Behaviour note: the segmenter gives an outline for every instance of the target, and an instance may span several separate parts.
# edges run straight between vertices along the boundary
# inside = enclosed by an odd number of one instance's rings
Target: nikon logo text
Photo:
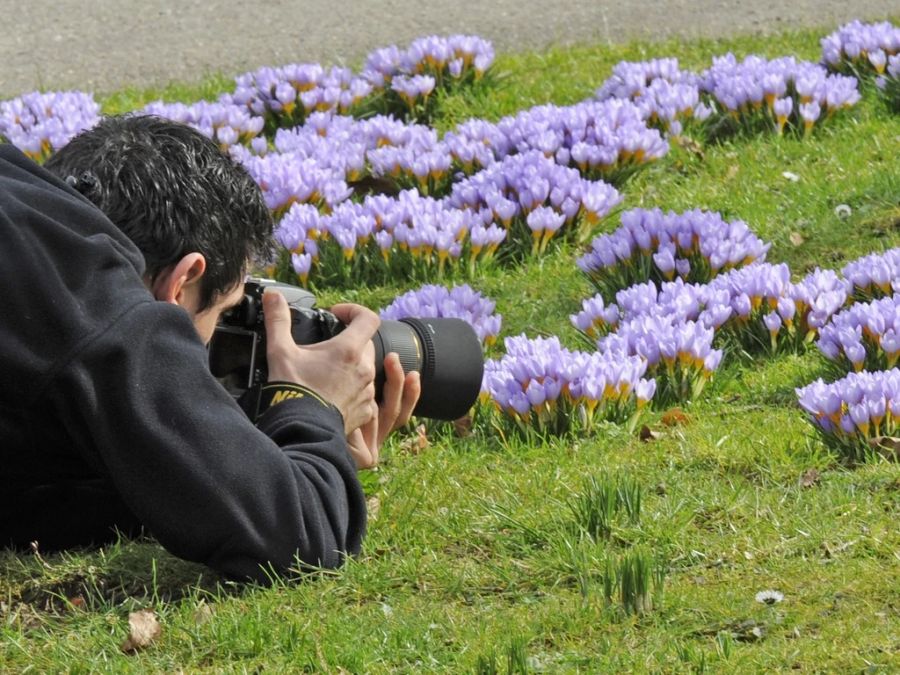
[[[293,390],[283,390],[275,393],[272,399],[271,406],[289,399],[301,398],[305,395],[301,392]]]

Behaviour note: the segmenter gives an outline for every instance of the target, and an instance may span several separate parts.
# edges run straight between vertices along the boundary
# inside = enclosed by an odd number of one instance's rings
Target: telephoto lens
[[[384,358],[391,352],[398,353],[405,374],[417,370],[421,379],[421,394],[413,415],[443,420],[453,420],[464,416],[475,403],[481,388],[484,364],[482,347],[473,327],[466,321],[456,318],[405,318],[400,320],[383,320],[373,339],[375,349],[376,395],[380,402],[385,381]],[[213,373],[220,379],[247,383],[229,388],[237,398],[247,390],[258,389],[266,380],[264,321],[262,310],[262,293],[269,290],[281,293],[288,301],[292,318],[292,335],[297,345],[311,344],[329,339],[342,331],[345,326],[333,313],[315,307],[315,297],[304,289],[267,279],[253,279],[246,282],[244,302],[223,317],[210,346],[210,362]]]

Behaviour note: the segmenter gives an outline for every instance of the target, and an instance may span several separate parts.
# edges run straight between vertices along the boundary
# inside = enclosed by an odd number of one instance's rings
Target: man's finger
[[[405,374],[397,354],[391,353],[384,361],[385,383],[382,392],[382,398],[379,408],[379,444],[383,442],[390,433],[408,422],[417,403],[421,392],[420,375],[415,370]]]
[[[369,309],[359,305],[349,304],[338,304],[331,308],[332,313],[347,327],[334,339],[346,341],[352,344],[361,346],[366,342],[371,340],[380,326],[381,321],[377,314]]]
[[[400,409],[394,428],[397,428],[404,425],[408,422],[419,399],[421,394],[421,380],[419,372],[413,371],[405,375],[403,388],[403,392]]]
[[[396,353],[392,352],[386,356],[383,364],[385,377],[379,409],[379,428],[378,443],[382,443],[387,436],[395,427],[395,422],[401,411],[403,391],[404,372],[399,357]]]
[[[263,293],[263,307],[267,342],[272,347],[282,349],[294,345],[290,330],[291,324],[290,310],[285,298],[280,293],[273,291]]]

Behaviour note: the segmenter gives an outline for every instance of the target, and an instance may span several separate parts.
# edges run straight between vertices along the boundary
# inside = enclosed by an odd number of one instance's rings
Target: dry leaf
[[[891,460],[896,460],[900,459],[900,438],[887,436],[877,436],[869,439],[868,444],[875,449],[885,458]]]
[[[760,640],[765,637],[765,626],[753,620],[746,620],[735,624],[731,634],[733,638],[741,642],[755,642]]]
[[[193,617],[194,623],[197,625],[201,625],[207,622],[213,617],[214,613],[213,607],[202,600],[194,612]]]
[[[162,630],[154,611],[147,609],[129,613],[129,635],[121,646],[121,650],[126,653],[131,653],[147,647],[160,636]]]
[[[417,454],[426,448],[430,445],[426,432],[425,424],[421,424],[416,427],[414,435],[403,440],[400,444],[400,449],[409,452],[413,454]]]
[[[834,558],[839,553],[843,552],[857,543],[857,540],[846,542],[842,542],[835,545],[830,545],[827,541],[822,543],[822,548],[824,552],[824,556],[827,558]]]
[[[810,468],[802,474],[799,481],[799,485],[804,488],[808,488],[814,486],[819,481],[820,475],[819,471],[814,468]]]
[[[690,422],[690,417],[679,408],[675,407],[664,412],[661,418],[661,422],[663,425],[671,427],[686,424]]]
[[[796,247],[802,245],[805,241],[804,237],[800,233],[796,232],[790,232],[789,239],[792,244]]]
[[[675,143],[682,148],[700,159],[704,159],[705,155],[702,145],[692,138],[684,135],[680,135],[674,138]]]
[[[367,508],[369,519],[372,520],[376,519],[380,511],[380,500],[378,496],[372,496],[367,499]]]
[[[729,165],[729,167],[725,175],[726,180],[730,180],[734,178],[738,175],[740,166],[736,164]]]
[[[473,423],[472,416],[468,414],[453,421],[454,431],[457,437],[465,438],[472,435]]]
[[[642,425],[642,426],[639,432],[639,437],[641,441],[647,442],[658,439],[662,436],[660,433],[651,429],[646,425]]]

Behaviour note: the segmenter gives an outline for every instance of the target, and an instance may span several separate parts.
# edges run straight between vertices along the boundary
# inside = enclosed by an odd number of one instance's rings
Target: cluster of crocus
[[[502,119],[494,124],[480,120],[466,122],[443,138],[462,167],[466,167],[475,162],[485,165],[485,147],[498,159],[535,149],[563,166],[575,167],[587,178],[600,178],[616,182],[649,163],[666,155],[669,146],[656,129],[650,128],[636,105],[630,101],[614,99],[605,101],[586,101],[570,106],[541,105]]]
[[[232,103],[227,96],[216,102],[201,101],[190,105],[179,103],[166,103],[159,101],[149,104],[141,110],[140,114],[152,115],[189,125],[211,139],[217,142],[224,151],[228,151],[231,146],[238,144],[249,145],[256,154],[265,154],[267,150],[267,143],[264,137],[260,137],[264,124],[264,118],[251,114],[246,107]]]
[[[254,115],[263,117],[272,128],[299,125],[312,111],[334,111],[345,113],[372,93],[373,87],[365,78],[354,75],[350,69],[340,67],[324,68],[319,63],[303,63],[272,67],[264,67],[257,70],[239,75],[235,80],[235,90],[229,97],[230,101],[237,105],[246,107]]]
[[[613,69],[612,74],[595,93],[596,98],[602,101],[612,98],[632,100],[650,126],[658,127],[672,135],[679,135],[686,124],[705,121],[713,113],[713,109],[700,100],[700,92],[696,74],[680,70],[678,60],[673,57],[639,62],[620,62]]]
[[[367,174],[366,153],[376,142],[368,138],[364,124],[352,117],[316,112],[309,116],[305,124],[295,127],[276,130],[272,144],[273,150],[282,154],[290,154],[299,159],[312,159],[320,168],[330,170],[348,182],[359,180]]]
[[[390,88],[397,78],[408,78],[424,75],[430,77],[435,84],[445,88],[456,82],[462,82],[481,78],[494,62],[494,51],[491,43],[477,36],[457,34],[445,37],[433,35],[415,39],[404,51],[394,45],[372,51],[366,59],[362,75],[377,88]]]
[[[604,297],[610,299],[620,290],[634,284],[650,280],[662,282],[679,278],[690,282],[705,283],[721,273],[764,259],[770,246],[758,238],[742,220],[726,222],[719,213],[695,210],[679,213],[637,208],[626,211],[621,215],[621,226],[612,233],[596,237],[591,243],[590,250],[576,261]]]
[[[656,80],[661,80],[674,84],[695,84],[696,77],[688,71],[681,70],[677,58],[661,58],[638,62],[623,61],[614,66],[611,75],[597,90],[595,95],[598,100],[605,100],[609,98],[634,99],[639,98],[649,85]]]
[[[639,356],[647,365],[647,373],[657,379],[657,399],[664,403],[692,400],[699,396],[706,384],[720,365],[723,353],[720,349],[713,349],[714,329],[698,321],[688,320],[671,315],[644,315],[620,322],[615,331],[597,340],[598,351],[616,358]]]
[[[451,207],[444,201],[421,195],[417,190],[403,190],[396,197],[369,195],[360,202],[344,201],[328,214],[323,214],[310,204],[294,204],[283,217],[275,233],[276,239],[291,253],[294,269],[304,283],[313,265],[320,272],[338,279],[359,281],[391,278],[441,276],[447,264],[467,258],[471,268],[477,261],[488,262],[506,237],[505,229],[486,222],[481,213]]]
[[[341,172],[347,182],[356,182],[370,176],[389,181],[390,185],[398,187],[416,187],[424,194],[440,193],[450,184],[452,157],[443,144],[439,142],[437,132],[429,126],[405,123],[392,117],[380,115],[362,119],[328,113],[313,113],[304,125],[288,129],[280,129],[275,133],[274,146],[277,151],[315,160],[319,165]]]
[[[778,319],[771,315],[767,321],[767,326],[770,330],[770,337],[790,345],[796,352],[814,340],[831,319],[848,301],[848,284],[846,280],[833,271],[816,268],[799,282],[791,284],[786,297],[778,300],[777,307]],[[776,327],[778,331],[773,334],[772,329]]]
[[[606,335],[615,330],[618,325],[620,317],[618,306],[614,304],[607,304],[601,294],[582,300],[582,309],[578,313],[570,315],[570,321],[578,330],[594,340]]]
[[[732,315],[729,294],[724,290],[715,290],[706,284],[690,284],[678,279],[658,287],[653,281],[635,285],[617,292],[615,304],[605,304],[600,293],[582,303],[582,311],[569,317],[573,325],[588,336],[596,339],[596,346],[601,352],[626,356],[640,356],[647,364],[647,373],[657,379],[656,400],[666,404],[676,401],[686,401],[698,397],[719,366],[723,355],[721,350],[713,349],[715,333]]]
[[[840,27],[836,31],[821,39],[822,62],[831,69],[860,76],[871,74],[882,75],[885,71],[890,57],[900,52],[900,28],[887,21],[875,23],[863,23],[857,19]]]
[[[815,339],[834,314],[843,307],[848,297],[848,287],[846,281],[834,272],[816,269],[797,283],[790,282],[790,272],[786,264],[757,263],[719,276],[709,284],[711,293],[726,293],[733,314],[721,326],[724,335],[740,344],[745,349],[757,349],[801,351]]]
[[[491,43],[477,36],[459,34],[444,37],[434,35],[415,39],[404,51],[395,45],[375,50],[368,55],[361,75],[373,88],[372,105],[373,109],[425,120],[430,116],[435,90],[451,90],[461,85],[468,85],[482,78],[494,61],[494,51]]]
[[[416,40],[404,52],[395,46],[375,50],[370,54],[361,73],[337,65],[327,69],[318,63],[297,63],[274,67],[265,67],[237,76],[233,93],[223,97],[225,101],[248,109],[252,115],[264,118],[270,130],[301,124],[311,113],[324,111],[345,114],[353,110],[376,110],[406,114],[417,111],[437,88],[446,88],[480,78],[493,62],[494,55],[491,43],[475,36],[455,35],[447,37],[430,36]]]
[[[893,294],[900,286],[900,248],[894,248],[881,253],[869,254],[847,264],[841,271],[848,284],[848,292],[854,300],[866,301]]]
[[[446,194],[453,179],[453,165],[454,159],[446,145],[438,140],[437,134],[431,127],[420,125],[407,125],[404,133],[395,138],[381,132],[369,134],[378,138],[376,146],[367,152],[367,159],[371,174],[375,177],[392,180],[400,187],[416,187],[422,194],[437,195]],[[376,121],[380,118],[373,118],[368,124],[377,132]],[[387,122],[377,126],[387,126]]]
[[[359,181],[368,176],[383,179],[398,188],[416,188],[423,194],[440,196],[449,190],[456,169],[462,169],[466,175],[495,162],[493,154],[481,143],[478,162],[469,161],[467,166],[463,166],[450,138],[441,140],[434,128],[421,124],[407,123],[390,116],[378,115],[362,119],[328,113],[312,113],[303,126],[277,130],[274,139],[274,148],[281,152],[289,152],[314,159],[320,164],[344,171],[346,181]]]
[[[262,156],[255,155],[242,146],[232,146],[231,153],[244,167],[261,188],[267,205],[272,211],[277,221],[294,203],[311,204],[326,210],[331,210],[349,198],[352,192],[341,171],[321,164],[314,159],[295,153],[270,152]]]
[[[581,430],[589,433],[595,423],[605,420],[625,424],[633,428],[640,410],[655,394],[656,384],[653,379],[645,379],[646,363],[641,357],[599,352],[589,353],[565,349],[556,337],[530,339],[523,335],[504,339],[506,354],[499,359],[486,361],[482,390],[482,400],[500,414],[501,420],[512,420],[515,427],[526,434],[535,429],[540,433],[560,434]]]
[[[739,63],[733,54],[729,53],[724,56],[713,58],[713,66],[700,75],[700,90],[711,97],[737,125],[752,129],[759,127],[774,127],[779,134],[787,127],[809,134],[816,122],[858,102],[860,98],[857,79],[843,75],[831,74],[822,66],[809,62],[799,62],[793,56],[770,60],[752,54]]]
[[[602,181],[593,181],[583,178],[578,171],[558,164],[540,152],[532,150],[521,154],[512,155],[454,184],[447,202],[452,207],[476,213],[486,223],[500,223],[508,233],[507,241],[535,254],[543,252],[551,239],[565,224],[574,229],[573,238],[577,241],[585,240],[593,227],[621,202],[623,197],[614,187]]]
[[[747,350],[769,349],[776,350],[779,343],[778,337],[782,328],[787,328],[786,320],[792,320],[795,312],[786,301],[791,287],[790,270],[786,264],[756,263],[719,276],[712,280],[709,285],[714,291],[727,292],[732,313],[728,321],[722,325],[721,332]]]
[[[64,146],[78,133],[92,127],[99,121],[100,107],[89,93],[72,91],[47,93],[33,92],[10,100],[0,101],[0,137],[5,138],[24,153],[36,161],[43,161],[54,151]]]
[[[657,285],[652,281],[633,285],[616,293],[614,303],[606,303],[600,293],[582,302],[582,311],[569,317],[577,329],[596,340],[599,349],[644,357],[648,363],[648,373],[657,378],[659,401],[685,400],[697,397],[720,364],[723,352],[712,348],[718,342],[735,342],[746,349],[803,350],[847,300],[847,283],[834,272],[816,270],[798,283],[791,283],[787,265],[754,264],[722,274],[709,283],[687,283],[680,278]]]
[[[893,369],[885,371],[870,372],[864,371],[851,373],[836,382],[827,383],[819,379],[806,386],[796,390],[799,405],[807,414],[810,421],[828,446],[836,450],[847,460],[854,462],[866,459],[878,448],[880,437],[897,437],[900,421],[900,370]]]
[[[848,283],[833,271],[815,270],[797,283],[791,283],[788,266],[757,262],[722,274],[707,284],[687,283],[680,279],[656,285],[653,281],[631,286],[616,293],[614,304],[604,303],[601,293],[584,302],[582,311],[570,318],[576,327],[590,336],[601,336],[630,321],[645,317],[665,317],[674,321],[695,321],[745,348],[800,351],[817,337],[820,329],[847,303]]]
[[[599,338],[617,329],[620,324],[645,318],[664,317],[675,322],[696,321],[706,328],[717,330],[732,316],[731,296],[726,288],[714,288],[708,284],[691,284],[678,279],[663,283],[659,287],[652,281],[633,285],[618,292],[615,297],[616,302],[608,304],[604,302],[602,295],[598,294],[584,301],[581,312],[569,317],[574,326],[590,337]]]
[[[882,370],[894,367],[900,355],[900,296],[891,296],[865,303],[856,303],[834,314],[828,324],[821,328],[817,345],[825,356],[845,370]]]
[[[500,331],[502,321],[502,317],[495,313],[495,302],[485,297],[466,284],[455,286],[449,289],[444,286],[429,284],[400,296],[380,312],[381,319],[399,320],[407,317],[438,318],[456,318],[464,320],[471,325],[482,344],[489,345],[495,341]]]
[[[306,286],[314,263],[319,260],[319,241],[325,234],[322,230],[322,214],[316,206],[306,203],[293,203],[280,220],[274,232],[274,238],[283,248],[290,257],[291,266],[303,286]]]

